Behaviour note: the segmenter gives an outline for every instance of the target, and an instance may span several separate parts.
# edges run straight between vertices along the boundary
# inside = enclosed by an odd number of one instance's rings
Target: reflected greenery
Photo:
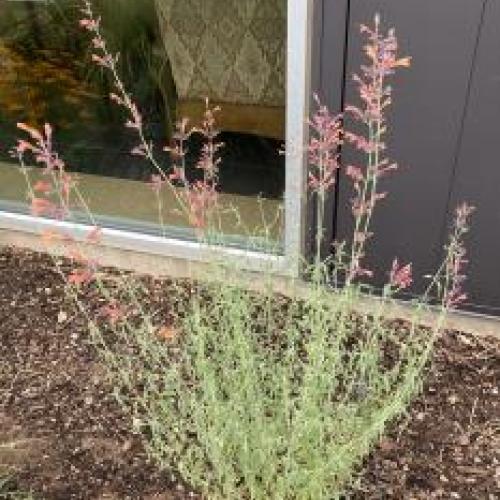
[[[128,150],[128,142],[123,133],[119,112],[105,99],[111,88],[107,75],[89,61],[91,55],[87,40],[78,25],[80,3],[76,0],[54,0],[35,2],[3,2],[0,6],[0,121],[5,139],[10,139],[14,132],[11,125],[21,120],[39,127],[46,119],[56,125],[58,134],[73,162],[77,162],[82,150],[108,148],[110,144],[115,150]],[[95,0],[95,8],[102,16],[106,36],[112,50],[120,54],[120,70],[127,85],[155,126],[155,135],[168,135],[172,117],[175,94],[167,59],[163,56],[153,0]]]

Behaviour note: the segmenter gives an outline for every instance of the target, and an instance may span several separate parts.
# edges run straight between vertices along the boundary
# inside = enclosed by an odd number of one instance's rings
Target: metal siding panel
[[[400,170],[382,182],[382,189],[390,192],[389,197],[380,203],[372,226],[375,236],[368,248],[370,266],[376,271],[379,282],[384,279],[394,255],[405,262],[412,261],[417,278],[433,271],[439,259],[441,247],[440,235],[460,129],[460,125],[465,105],[476,38],[481,17],[482,2],[461,0],[352,0],[348,60],[348,77],[358,69],[361,62],[362,45],[358,27],[360,23],[369,23],[376,11],[382,13],[384,25],[396,26],[402,52],[414,56],[411,70],[402,70],[394,83],[394,107],[390,113],[390,131],[387,138],[389,156],[400,164]],[[340,240],[348,239],[352,231],[352,217],[349,206],[351,186],[341,177],[339,199],[338,232]],[[357,103],[353,85],[348,83],[347,102]],[[349,163],[352,159],[351,154],[346,154],[343,159]],[[423,284],[417,280],[417,289]]]
[[[477,208],[472,220],[472,226],[469,241],[470,254],[469,275],[465,290],[469,291],[471,307],[479,312],[500,314],[500,171],[499,159],[500,74],[500,0],[490,0],[485,11],[484,23],[478,47],[476,64],[471,87],[470,102],[464,125],[463,138],[458,158],[455,181],[449,207],[450,217],[457,203],[468,201]]]
[[[334,112],[340,112],[342,108],[342,91],[344,84],[344,69],[346,42],[347,36],[346,30],[347,26],[349,9],[349,0],[323,0],[323,30],[321,64],[321,86],[318,90],[319,96],[330,108]]]

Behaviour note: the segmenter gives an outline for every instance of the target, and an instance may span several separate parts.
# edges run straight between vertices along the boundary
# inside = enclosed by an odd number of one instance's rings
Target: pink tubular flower
[[[50,182],[43,180],[39,180],[34,184],[33,189],[34,192],[39,192],[45,194],[45,195],[51,192],[53,188],[52,184]]]
[[[111,326],[115,326],[120,322],[126,319],[127,315],[127,308],[126,308],[120,304],[117,304],[116,301],[112,301],[112,302],[102,307],[100,310],[101,315],[109,322]]]
[[[57,207],[53,203],[48,200],[44,198],[40,198],[34,197],[31,201],[31,207],[30,207],[32,215],[36,216],[40,216],[45,215],[50,216],[54,215]]]
[[[71,271],[67,278],[68,283],[74,285],[79,286],[91,283],[95,279],[98,266],[98,262],[83,255],[79,249],[73,246],[68,252],[68,257],[74,262],[79,264],[79,267]]]
[[[79,23],[81,27],[91,32],[95,31],[99,28],[99,24],[97,20],[91,19],[81,19]]]
[[[120,106],[124,106],[125,103],[124,102],[122,98],[115,93],[113,92],[112,91],[109,95],[110,100],[114,102],[116,104]]]
[[[189,118],[183,118],[176,123],[176,129],[173,135],[174,140],[178,142],[179,141],[186,142],[184,141],[188,140],[192,133],[192,130],[189,129]],[[164,149],[169,152],[170,150],[168,147]]]
[[[32,150],[32,146],[28,141],[22,140],[18,140],[17,147],[16,145],[15,151],[18,155],[22,155],[26,152]]]
[[[104,56],[100,56],[96,54],[92,54],[91,59],[92,57],[92,61],[101,66],[105,68],[111,68],[112,66],[112,61],[110,56],[108,55]]]
[[[364,180],[364,176],[362,171],[360,167],[352,166],[350,165],[346,167],[346,175],[351,178],[352,181],[357,185]]]
[[[400,265],[397,258],[393,262],[391,272],[390,270],[389,282],[390,286],[398,290],[403,290],[410,287],[413,281],[412,276],[412,264]]]
[[[90,268],[84,267],[82,268],[78,268],[72,271],[69,275],[67,279],[68,283],[76,286],[80,286],[89,283],[93,280],[94,276],[93,272]]]
[[[373,236],[373,233],[367,233],[355,232],[353,238],[355,243],[364,243],[365,241]]]

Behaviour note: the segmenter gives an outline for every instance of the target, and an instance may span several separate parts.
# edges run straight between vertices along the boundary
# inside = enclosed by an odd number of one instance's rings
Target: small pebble
[[[467,434],[463,434],[465,435],[460,436],[459,440],[459,444],[462,446],[468,446],[470,443],[470,439],[468,435]]]
[[[59,311],[57,318],[57,322],[60,324],[66,322],[67,318],[68,318],[67,313],[61,310],[62,311]]]

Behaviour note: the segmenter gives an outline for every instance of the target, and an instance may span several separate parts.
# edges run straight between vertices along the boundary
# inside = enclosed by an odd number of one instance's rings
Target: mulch
[[[54,270],[51,258],[44,255],[4,247],[0,252],[0,498],[9,498],[9,492],[31,492],[35,499],[59,500],[82,499],[185,499],[197,496],[180,482],[173,471],[160,471],[148,460],[138,436],[132,433],[130,420],[115,402],[110,384],[93,348],[88,342],[85,322],[65,296],[62,279]],[[500,339],[473,336],[455,331],[445,333],[439,340],[423,391],[405,416],[391,426],[386,436],[365,462],[362,476],[348,499],[427,499],[431,498],[492,500],[500,499]],[[171,317],[179,306],[173,299],[174,285],[169,280],[146,279],[150,302],[162,317]],[[8,481],[2,486],[2,476]]]

